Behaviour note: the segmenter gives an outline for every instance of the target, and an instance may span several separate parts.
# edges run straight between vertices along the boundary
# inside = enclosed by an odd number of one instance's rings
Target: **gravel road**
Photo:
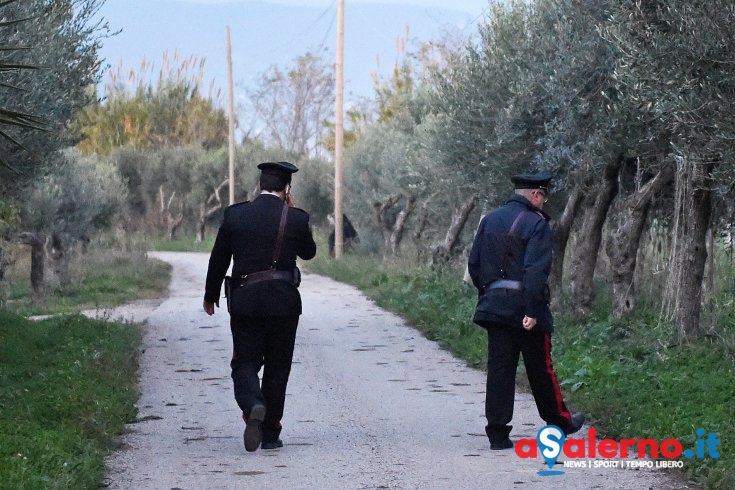
[[[400,318],[381,309],[354,288],[314,274],[305,273],[301,288],[304,305],[287,397],[282,449],[245,453],[242,440],[243,422],[233,397],[229,368],[231,341],[227,311],[220,308],[211,318],[201,308],[208,253],[151,253],[174,266],[168,297],[156,302],[140,302],[110,311],[93,313],[112,319],[146,323],[141,360],[139,418],[122,438],[122,448],[108,459],[106,486],[115,489],[484,489],[547,489],[676,489],[689,487],[657,469],[564,468],[561,476],[540,476],[537,472],[548,468],[543,459],[521,459],[512,450],[491,452],[484,431],[484,372],[467,367],[410,327]],[[543,424],[529,394],[517,394],[512,438],[535,438]]]

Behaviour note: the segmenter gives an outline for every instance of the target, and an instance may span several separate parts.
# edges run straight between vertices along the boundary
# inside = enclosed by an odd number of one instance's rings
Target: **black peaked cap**
[[[549,171],[543,171],[535,174],[521,174],[512,176],[511,181],[515,186],[516,189],[541,189],[548,192],[550,182],[553,176]]]
[[[265,162],[261,163],[256,167],[264,173],[268,173],[280,175],[290,175],[298,171],[298,168],[290,162],[282,161],[278,162]]]

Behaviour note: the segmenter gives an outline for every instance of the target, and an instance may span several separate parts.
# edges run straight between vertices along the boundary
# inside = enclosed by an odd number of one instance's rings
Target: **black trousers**
[[[571,415],[564,402],[552,363],[551,352],[551,333],[528,331],[521,328],[492,323],[487,325],[488,339],[488,361],[485,410],[488,424],[486,428],[486,432],[491,442],[500,442],[508,436],[512,428],[509,424],[512,419],[514,406],[516,372],[520,354],[523,353],[523,359],[532,393],[540,416],[547,424],[557,426],[565,431],[571,427]]]
[[[245,419],[256,402],[266,405],[266,415],[261,427],[264,441],[269,442],[278,439],[281,429],[281,420],[283,416],[287,384],[290,373],[299,316],[275,317],[245,317],[231,316],[231,329],[233,337],[233,354],[231,365],[235,397]],[[258,374],[263,367],[262,385]]]

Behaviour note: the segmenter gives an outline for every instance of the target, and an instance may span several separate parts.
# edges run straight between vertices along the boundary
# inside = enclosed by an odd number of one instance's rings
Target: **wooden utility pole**
[[[226,29],[227,43],[227,57],[229,100],[229,159],[229,205],[234,204],[235,197],[234,160],[235,154],[234,131],[234,101],[233,86],[232,63],[231,49],[230,28],[228,25]]]
[[[334,213],[335,233],[334,254],[337,259],[342,256],[344,239],[342,191],[343,181],[343,153],[344,139],[343,116],[343,90],[344,52],[344,0],[338,0],[337,22],[336,97],[335,132],[335,200]]]

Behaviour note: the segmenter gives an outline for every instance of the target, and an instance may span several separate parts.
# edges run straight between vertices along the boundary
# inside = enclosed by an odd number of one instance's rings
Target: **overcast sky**
[[[297,57],[308,52],[323,52],[326,57],[334,56],[336,41],[336,20],[337,0],[107,0],[100,11],[113,30],[123,30],[120,34],[105,41],[101,54],[110,65],[136,68],[143,58],[152,63],[160,62],[164,53],[178,52],[180,57],[192,56],[206,60],[205,82],[214,80],[218,87],[226,87],[226,28],[231,28],[234,79],[238,98],[270,66],[289,67]],[[489,0],[345,0],[345,97],[370,96],[374,87],[370,76],[379,66],[382,74],[387,75],[396,60],[396,38],[404,34],[406,25],[410,27],[410,41],[414,43],[439,38],[442,32],[458,31],[463,35],[472,35],[489,10]]]

